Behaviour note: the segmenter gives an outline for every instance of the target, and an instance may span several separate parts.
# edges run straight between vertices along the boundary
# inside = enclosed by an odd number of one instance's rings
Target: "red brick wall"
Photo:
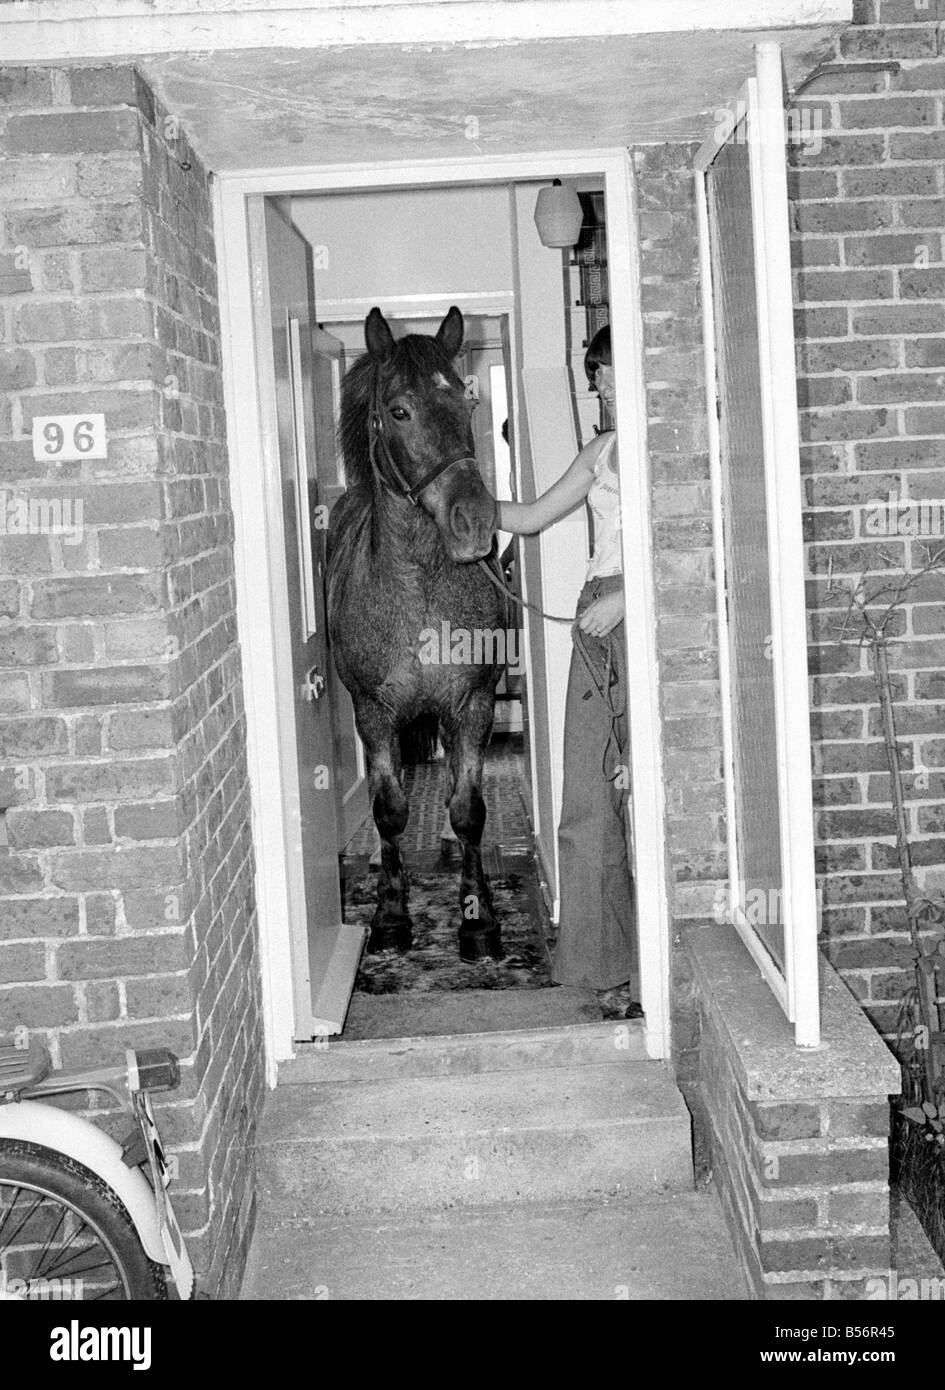
[[[893,495],[903,504],[945,499],[942,465],[945,460],[945,275],[942,240],[945,217],[942,106],[945,75],[933,2],[923,11],[907,0],[871,0],[857,5],[857,23],[840,36],[833,60],[847,68],[810,82],[798,102],[808,134],[823,133],[810,151],[797,144],[791,151],[799,393],[806,492],[816,820],[825,948],[879,1030],[894,1038],[899,997],[912,980],[901,882],[898,874],[881,728],[867,652],[836,642],[843,602],[827,594],[829,565],[836,583],[854,583],[865,568],[882,573],[886,555],[896,571],[922,566],[926,538],[906,534],[870,535],[871,502]],[[945,815],[945,576],[924,580],[897,621],[891,657],[897,700],[896,713],[918,877],[931,888],[942,881]],[[853,64],[892,64],[865,72]]]
[[[686,932],[686,947],[695,980],[700,1021],[699,1084],[686,1090],[696,1133],[710,1150],[713,1175],[740,1262],[756,1297],[768,1299],[858,1299],[874,1297],[887,1284],[891,1262],[888,1136],[889,1116],[888,1092],[897,1068],[835,973],[826,965],[822,981],[823,1029],[831,1067],[824,1069],[815,1055],[795,1049],[789,1030],[778,1028],[780,1009],[731,926]]]
[[[5,806],[9,850],[0,851],[0,1027],[42,1031],[58,1064],[88,1066],[120,1059],[127,1045],[167,1044],[186,1058],[183,1090],[162,1121],[180,1163],[179,1208],[207,1285],[231,1290],[242,1265],[233,1247],[245,1238],[251,1175],[251,1134],[262,1090],[262,1051],[244,719],[237,640],[215,271],[207,173],[185,139],[132,68],[0,71],[0,281],[4,291],[0,386],[0,483],[5,499],[82,500],[81,542],[45,533],[0,536],[0,805]],[[50,466],[33,462],[29,433],[34,414],[104,411],[109,434],[108,459]]]

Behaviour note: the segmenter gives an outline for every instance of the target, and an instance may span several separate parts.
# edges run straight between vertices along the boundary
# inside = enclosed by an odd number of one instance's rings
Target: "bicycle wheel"
[[[124,1204],[102,1178],[71,1158],[44,1147],[20,1140],[0,1140],[0,1299],[162,1300],[168,1298],[164,1268],[148,1258]]]

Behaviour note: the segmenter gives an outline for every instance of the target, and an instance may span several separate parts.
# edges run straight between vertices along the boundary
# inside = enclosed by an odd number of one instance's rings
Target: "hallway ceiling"
[[[309,50],[261,49],[150,57],[138,61],[172,114],[178,116],[201,156],[213,170],[459,158],[703,139],[712,131],[716,111],[735,96],[754,67],[753,44],[763,38],[781,43],[790,88],[828,56],[837,25],[786,30],[691,32],[479,44],[332,47]]]

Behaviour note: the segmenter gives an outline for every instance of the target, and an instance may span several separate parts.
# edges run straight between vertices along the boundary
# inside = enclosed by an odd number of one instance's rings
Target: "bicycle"
[[[172,1173],[155,1123],[149,1092],[174,1090],[181,1080],[178,1059],[166,1049],[126,1051],[126,1065],[87,1071],[52,1072],[48,1050],[33,1041],[27,1047],[0,1043],[0,1299],[166,1300],[169,1280],[181,1300],[195,1297],[194,1271],[168,1193]],[[134,1117],[134,1125],[121,1145],[88,1118],[48,1103],[50,1098],[85,1092],[107,1094]]]

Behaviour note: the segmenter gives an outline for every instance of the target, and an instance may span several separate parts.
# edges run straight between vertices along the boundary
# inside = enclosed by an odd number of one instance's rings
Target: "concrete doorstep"
[[[256,1227],[240,1298],[247,1300],[514,1301],[746,1300],[748,1296],[715,1191],[703,1191],[634,1197],[515,1203],[444,1210],[268,1222]]]
[[[307,1050],[280,1070],[279,1086],[268,1096],[257,1139],[257,1223],[242,1295],[245,1299],[446,1300],[549,1300],[742,1299],[747,1295],[715,1192],[693,1190],[690,1116],[668,1065],[646,1059],[640,1024],[575,1021],[542,1027],[514,1001],[500,1006],[501,1018],[484,1001],[476,1016],[483,1032],[369,1037]]]
[[[260,1209],[276,1221],[323,1213],[351,1214],[371,1209],[393,1211],[464,1205],[489,1206],[509,1200],[541,1200],[692,1190],[690,1117],[667,1069],[655,1061],[557,1067],[523,1067],[516,1070],[277,1087],[267,1100],[256,1146]]]

